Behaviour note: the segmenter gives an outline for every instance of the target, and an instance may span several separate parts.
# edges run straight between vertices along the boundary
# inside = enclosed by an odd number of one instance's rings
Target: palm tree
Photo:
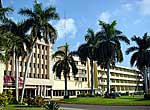
[[[19,13],[22,15],[26,16],[27,18],[26,22],[28,23],[26,25],[30,27],[31,31],[31,35],[32,39],[30,45],[31,43],[31,46],[28,52],[27,61],[26,61],[27,63],[24,76],[24,81],[23,86],[21,99],[21,103],[22,103],[24,94],[26,79],[29,66],[29,62],[31,58],[33,51],[33,49],[38,38],[40,41],[42,38],[49,43],[54,43],[54,42],[56,39],[56,35],[57,33],[55,29],[49,22],[50,20],[54,20],[59,19],[59,17],[57,13],[56,12],[56,8],[52,6],[49,7],[45,9],[42,9],[42,4],[36,2],[38,1],[35,0],[33,7],[33,9],[31,9],[25,8],[20,10]]]
[[[53,72],[57,74],[55,75],[59,78],[61,78],[61,73],[63,72],[64,77],[65,81],[65,87],[64,98],[69,98],[69,95],[67,89],[67,77],[69,76],[70,70],[70,66],[72,69],[73,76],[74,75],[76,75],[78,71],[77,66],[76,68],[75,62],[72,56],[72,53],[69,53],[68,47],[69,48],[68,44],[66,43],[64,51],[63,50],[59,50],[57,51],[53,54],[53,58],[55,58],[59,56],[61,56],[61,59],[56,62],[53,67]]]
[[[24,46],[24,44],[28,44],[30,42],[27,42],[28,40],[26,35],[25,35],[28,30],[28,27],[25,27],[26,22],[20,23],[16,23],[10,19],[7,21],[8,22],[0,26],[0,29],[4,31],[3,33],[5,32],[9,32],[8,36],[7,37],[8,41],[9,39],[9,50],[7,50],[7,56],[12,56],[13,58],[14,65],[13,63],[14,67],[15,65],[15,69],[14,72],[15,70],[16,82],[16,100],[18,103],[18,82],[19,68],[18,70],[19,66],[18,65],[19,61],[19,57],[23,56],[21,57],[25,58],[26,52]]]
[[[128,54],[133,53],[131,57],[131,58],[130,62],[131,66],[135,66],[134,65],[143,73],[144,77],[145,93],[148,93],[147,75],[147,71],[146,71],[149,66],[150,68],[150,59],[149,61],[150,53],[150,36],[146,35],[148,34],[146,32],[142,38],[135,36],[134,36],[130,39],[135,42],[137,46],[135,46],[129,47],[126,51],[127,56]]]
[[[87,34],[85,36],[85,41],[87,42],[79,46],[78,50],[74,53],[78,55],[81,61],[81,63],[86,64],[87,59],[91,60],[90,61],[91,71],[91,94],[94,95],[94,74],[93,65],[93,61],[97,60],[96,59],[95,54],[95,49],[97,45],[97,40],[98,40],[94,33],[93,29],[90,28],[87,30]]]
[[[9,40],[7,38],[9,34],[9,32],[5,32],[2,30],[0,30],[0,61],[2,61],[6,63],[8,58],[6,58],[5,54],[9,48],[9,45],[7,44],[10,44]],[[14,10],[8,7],[4,8],[3,8],[2,4],[2,0],[0,0],[0,25],[1,25],[7,21],[8,19],[6,15],[7,13],[12,11]]]
[[[123,60],[123,56],[122,54],[120,41],[123,41],[128,44],[131,42],[127,39],[127,37],[123,35],[121,31],[115,29],[116,23],[117,25],[116,21],[114,21],[110,24],[108,24],[102,21],[99,21],[99,25],[101,26],[101,31],[97,32],[96,37],[98,37],[99,40],[98,45],[96,51],[97,54],[96,58],[98,58],[97,61],[98,65],[103,65],[104,68],[107,68],[107,94],[109,97],[110,91],[110,67],[111,65],[115,65],[116,62],[122,62]]]
[[[8,18],[7,19],[6,15],[8,12],[12,12],[13,10],[13,9],[9,7],[3,8],[2,4],[2,0],[0,0],[0,22],[7,22]]]

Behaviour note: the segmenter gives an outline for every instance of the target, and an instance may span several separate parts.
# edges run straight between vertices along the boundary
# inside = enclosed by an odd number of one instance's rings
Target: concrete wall
[[[4,92],[3,91],[3,85],[4,79],[3,81],[4,71],[4,64],[0,62],[0,93]]]

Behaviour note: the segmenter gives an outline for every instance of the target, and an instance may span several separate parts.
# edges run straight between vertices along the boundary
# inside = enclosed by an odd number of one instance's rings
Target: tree
[[[96,36],[99,40],[98,45],[96,49],[96,56],[98,65],[102,65],[105,68],[107,68],[107,94],[109,97],[110,91],[110,67],[111,65],[115,65],[116,62],[122,62],[123,60],[123,54],[122,54],[120,41],[122,41],[128,44],[130,43],[130,42],[127,37],[123,35],[121,31],[115,29],[116,23],[117,25],[116,21],[114,21],[110,24],[108,24],[102,21],[99,21],[99,25],[101,26],[101,31],[97,32],[96,35]]]
[[[86,64],[87,59],[91,60],[90,61],[91,71],[91,94],[94,95],[94,74],[93,65],[93,61],[94,61],[96,60],[95,49],[97,45],[98,40],[94,33],[93,29],[89,28],[87,31],[87,34],[85,36],[85,41],[87,42],[79,46],[78,50],[76,51],[78,52],[74,52],[75,55],[76,53],[79,57],[81,61],[81,63]]]
[[[30,27],[31,31],[31,35],[32,41],[31,39],[30,46],[31,46],[29,50],[28,51],[27,61],[26,61],[27,63],[24,76],[23,88],[22,92],[21,101],[22,104],[24,94],[26,79],[28,71],[29,66],[29,62],[31,58],[33,51],[33,49],[36,43],[37,39],[41,40],[43,38],[46,42],[51,43],[49,42],[53,43],[56,39],[57,33],[55,29],[49,22],[50,20],[54,20],[59,19],[59,17],[57,13],[56,12],[56,8],[52,6],[47,7],[49,8],[43,9],[42,8],[42,4],[36,2],[38,1],[35,0],[33,7],[33,9],[31,9],[25,8],[20,10],[19,12],[20,14],[25,16],[27,17],[26,21],[27,23],[26,25]]]
[[[2,4],[2,0],[0,0],[0,22],[7,22],[8,20],[7,16],[5,15],[9,12],[12,12],[13,10],[13,9],[9,7],[3,8]]]
[[[10,43],[8,39],[7,38],[9,34],[9,32],[5,32],[2,30],[0,30],[0,61],[2,61],[6,63],[8,58],[7,59],[5,55],[8,49],[9,49],[9,45]],[[4,8],[3,8],[2,4],[2,0],[0,0],[0,25],[1,25],[7,21],[8,19],[6,15],[7,13],[12,11],[14,10],[8,7]]]
[[[66,42],[66,44],[64,48],[64,52],[63,50],[59,50],[57,51],[53,54],[53,58],[55,58],[59,56],[61,56],[61,59],[56,62],[53,67],[53,72],[57,74],[55,75],[59,78],[61,78],[61,73],[63,72],[64,77],[65,81],[65,87],[64,98],[69,98],[69,94],[67,90],[67,78],[69,75],[70,71],[70,67],[72,68],[72,72],[74,76],[77,74],[78,70],[76,66],[75,62],[72,56],[72,53],[69,53],[69,49],[68,51],[69,46]]]
[[[13,64],[15,68],[16,69],[12,71],[14,72],[15,70],[16,88],[16,100],[18,103],[18,82],[19,68],[19,64],[18,66],[19,61],[19,57],[25,58],[26,53],[25,49],[26,50],[24,46],[24,44],[28,44],[29,42],[27,41],[30,41],[26,38],[28,38],[27,35],[25,35],[28,30],[28,27],[25,27],[26,22],[18,23],[16,23],[10,19],[8,19],[7,23],[2,24],[0,27],[1,30],[3,30],[3,33],[8,33],[6,40],[10,40],[8,41],[9,45],[9,50],[8,48],[6,52],[8,53],[6,54],[8,57],[9,59],[11,55],[14,58],[11,60],[14,60],[12,61],[16,63]],[[5,37],[4,35],[3,37]]]
[[[143,73],[144,77],[145,93],[148,93],[148,87],[147,76],[148,78],[147,73],[147,68],[150,67],[150,58],[149,60],[150,54],[150,36],[146,35],[148,34],[146,32],[142,38],[135,36],[134,36],[130,39],[136,43],[136,46],[129,47],[126,51],[126,53],[127,55],[131,53],[133,53],[130,60],[130,65],[133,66],[135,65],[139,70]]]

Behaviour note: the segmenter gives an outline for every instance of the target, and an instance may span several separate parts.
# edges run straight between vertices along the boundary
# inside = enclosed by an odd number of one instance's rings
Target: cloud
[[[51,5],[56,5],[56,0],[38,0],[44,5],[42,6],[47,7]]]
[[[138,19],[134,21],[133,24],[137,25],[138,24],[142,22],[140,19]]]
[[[140,1],[139,2],[139,6],[141,14],[146,15],[150,15],[150,0],[142,0]]]
[[[81,44],[81,42],[77,42],[76,45],[71,48],[72,51],[73,49],[73,51],[78,49],[78,48]]]
[[[55,26],[58,32],[58,39],[63,39],[61,38],[67,37],[74,38],[76,34],[77,30],[74,19],[70,18],[66,19],[63,19],[59,20],[57,24]]]
[[[103,21],[107,22],[108,23],[111,16],[111,14],[109,12],[105,11],[101,13],[100,16],[100,20]]]
[[[133,5],[129,3],[125,3],[127,4],[122,4],[122,9],[125,11],[132,11],[133,9]]]

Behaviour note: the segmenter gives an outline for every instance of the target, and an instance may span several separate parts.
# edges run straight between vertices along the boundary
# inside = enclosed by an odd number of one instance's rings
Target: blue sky
[[[100,30],[100,26],[98,24],[98,20],[102,20],[109,23],[113,21],[113,20],[117,20],[117,24],[116,28],[122,31],[129,39],[134,35],[141,36],[146,32],[150,33],[150,0],[37,0],[43,4],[43,7],[48,7],[46,6],[52,5],[56,6],[58,12],[60,16],[60,20],[58,21],[51,21],[51,23],[55,26],[58,31],[58,38],[54,46],[56,50],[58,46],[65,44],[67,41],[70,46],[70,50],[76,50],[79,45],[84,42],[84,36],[86,32],[89,27],[92,28],[95,32],[99,30]],[[5,6],[9,6],[15,9],[15,12],[9,15],[10,17],[16,21],[20,21],[24,18],[17,14],[18,10],[25,7],[31,8],[33,3],[33,0],[3,0],[4,7]],[[130,55],[128,55],[128,56],[124,54],[124,60],[121,64],[117,64],[120,65],[130,67]],[[122,44],[122,51],[124,52],[129,46],[123,43]],[[135,45],[132,42],[131,45]]]

